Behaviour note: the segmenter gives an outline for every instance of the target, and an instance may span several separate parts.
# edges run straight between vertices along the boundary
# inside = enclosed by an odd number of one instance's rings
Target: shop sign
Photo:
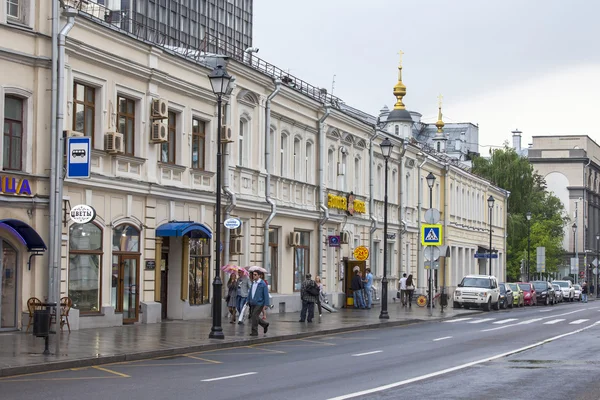
[[[0,176],[0,187],[1,193],[5,194],[24,195],[32,195],[29,181],[25,178],[21,178],[6,176]]]
[[[241,220],[237,218],[229,218],[224,221],[224,226],[228,229],[235,229],[239,228],[242,224]]]
[[[70,211],[70,217],[73,222],[79,224],[83,224],[91,222],[95,219],[96,213],[93,207],[86,205],[77,205],[72,207]]]
[[[364,261],[368,259],[369,255],[369,251],[367,247],[363,246],[358,246],[360,247],[355,248],[353,254],[355,259],[359,261]]]
[[[329,247],[340,247],[341,241],[341,239],[339,235],[329,235],[328,237]]]
[[[360,200],[355,199],[355,195],[349,193],[348,197],[341,196],[337,196],[332,194],[328,194],[328,208],[337,209],[347,211],[350,215],[354,215],[354,213],[359,213],[363,214],[366,213],[366,203]]]

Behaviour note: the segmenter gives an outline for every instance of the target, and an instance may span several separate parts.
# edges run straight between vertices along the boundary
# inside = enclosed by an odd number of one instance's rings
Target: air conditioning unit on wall
[[[300,244],[300,232],[290,232],[289,241],[289,246],[294,247],[299,246]]]
[[[157,99],[153,99],[152,103],[152,107],[151,118],[154,119],[164,119],[168,118],[168,103],[165,99],[159,98]]]
[[[163,143],[168,142],[168,129],[167,124],[162,121],[158,120],[153,122],[151,128],[151,139],[150,137],[152,143]]]
[[[230,236],[233,237],[241,237],[243,236],[243,232],[242,227],[241,225],[240,227],[230,230]]]
[[[238,255],[242,254],[242,239],[240,238],[232,238],[230,242],[230,254],[233,255]]]
[[[350,235],[348,231],[342,231],[340,234],[340,240],[341,244],[348,244],[350,240]]]
[[[228,125],[223,125],[222,127],[221,138],[221,142],[224,143],[228,143],[233,142],[232,134],[232,130],[230,126]]]
[[[124,153],[124,147],[123,134],[116,132],[106,132],[104,138],[105,150],[110,154],[120,154]]]

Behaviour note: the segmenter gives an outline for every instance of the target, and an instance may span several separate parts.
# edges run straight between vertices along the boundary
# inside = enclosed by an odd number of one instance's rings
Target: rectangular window
[[[20,5],[21,0],[7,0],[7,16],[12,19],[22,20],[21,19],[22,15],[20,7],[21,3]]]
[[[161,144],[161,162],[165,163],[174,164],[176,163],[176,148],[177,126],[177,114],[172,111],[168,111],[168,141]]]
[[[376,241],[374,244],[373,252],[371,260],[371,267],[373,274],[378,274],[379,272],[379,260],[380,254],[381,242]]]
[[[81,314],[101,312],[101,285],[103,248],[102,231],[98,226],[92,223],[74,224],[70,227],[69,234],[69,264],[68,287],[69,296],[73,302],[73,307],[78,309]],[[113,280],[118,279],[113,276]]]
[[[24,103],[23,99],[6,95],[4,106],[3,141],[3,169],[20,171],[22,169],[23,123]]]
[[[385,268],[386,270],[386,274],[389,276],[391,273],[391,266],[394,265],[393,262],[394,247],[394,243],[387,243],[387,247],[386,252],[387,252],[386,257],[386,264]]]
[[[300,291],[302,283],[304,279],[306,274],[310,272],[310,232],[300,232],[300,244],[294,248],[294,291]]]
[[[209,302],[209,289],[210,285],[209,281],[210,269],[210,245],[209,240],[204,238],[196,239],[192,238],[189,242],[189,249],[190,253],[189,262],[189,305],[201,305]]]
[[[270,272],[271,276],[267,278],[270,285],[270,291],[276,293],[278,289],[278,229],[269,229],[269,237],[270,259]]]
[[[118,103],[117,122],[118,132],[122,133],[124,142],[125,155],[133,156],[135,148],[135,100],[134,100],[120,96],[118,96],[117,103]]]
[[[193,117],[192,128],[192,168],[200,170],[205,170],[205,123]]]
[[[74,108],[73,117],[73,131],[82,132],[86,136],[92,138],[92,147],[94,147],[95,135],[94,136],[95,126],[95,89],[80,83],[74,82],[73,104]]]

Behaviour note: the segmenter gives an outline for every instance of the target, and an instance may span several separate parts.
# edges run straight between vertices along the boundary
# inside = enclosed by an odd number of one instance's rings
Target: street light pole
[[[222,292],[222,282],[220,276],[221,234],[221,185],[222,163],[221,122],[222,124],[222,96],[227,93],[231,77],[221,65],[217,65],[209,75],[209,79],[212,87],[213,92],[217,97],[217,106],[218,110],[217,123],[217,152],[216,159],[217,163],[216,178],[216,196],[215,219],[215,274],[213,282],[213,293],[212,326],[209,334],[209,338],[224,339],[223,330],[221,324]]]
[[[596,290],[597,298],[600,298],[600,294],[598,290],[598,275],[600,272],[600,252],[599,247],[600,237],[600,233],[596,233],[596,263],[595,270],[596,268],[595,279],[595,285],[594,290]]]
[[[430,266],[428,274],[428,300],[430,307],[430,311],[432,314],[433,300],[432,302],[433,282],[433,268],[434,260],[432,259],[428,262],[430,262]],[[429,187],[429,208],[431,209],[433,208],[432,201],[432,191],[436,178],[431,171],[426,178],[427,183]]]
[[[487,201],[488,202],[489,212],[489,275],[492,275],[492,213],[495,200],[493,196],[491,195],[490,195]]]
[[[530,234],[530,230],[531,212],[527,212],[526,215],[527,222],[528,226],[528,231],[527,250],[527,282],[530,282]]]
[[[576,269],[574,273],[573,285],[577,283],[577,277],[579,270],[579,262],[577,244],[577,231],[578,227],[576,222],[572,224],[572,228],[574,233],[574,251],[576,262]]]
[[[388,160],[391,154],[393,146],[392,142],[387,138],[385,138],[380,145],[383,157],[385,162],[384,166],[385,170],[384,177],[385,181],[384,186],[384,251],[383,262],[382,295],[382,300],[381,311],[379,317],[381,319],[389,319],[389,316],[387,308],[388,292],[387,267],[387,248],[388,210]]]

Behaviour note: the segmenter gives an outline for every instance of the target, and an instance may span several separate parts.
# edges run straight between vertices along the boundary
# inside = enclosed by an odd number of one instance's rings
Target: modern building
[[[198,57],[175,50],[168,43],[148,42],[126,26],[108,21],[87,9],[70,10],[60,18],[60,26],[72,21],[73,27],[64,41],[64,66],[58,86],[57,119],[53,115],[51,2],[22,1],[23,14],[0,6],[0,117],[4,122],[4,139],[1,143],[0,243],[3,253],[0,313],[1,329],[15,329],[27,323],[27,300],[34,296],[43,301],[48,295],[49,261],[44,252],[51,239],[60,241],[60,292],[74,301],[70,324],[73,329],[207,317],[211,314],[215,268],[214,250],[222,251],[222,264],[261,265],[266,267],[277,313],[300,309],[299,290],[304,274],[321,275],[334,305],[343,307],[351,296],[349,284],[354,267],[374,269],[378,286],[383,272],[383,251],[387,252],[389,287],[395,287],[401,272],[409,271],[417,277],[420,292],[425,288],[423,253],[418,236],[428,203],[425,176],[431,171],[437,178],[433,191],[434,206],[440,209],[453,269],[444,270],[444,287],[455,286],[462,273],[478,272],[474,253],[488,241],[483,198],[496,197],[498,210],[493,219],[494,248],[503,255],[506,194],[430,148],[387,132],[395,147],[389,162],[388,246],[383,247],[384,189],[384,162],[379,145],[384,136],[372,117],[344,105],[339,99],[253,56],[250,63],[241,50],[231,47],[221,49],[223,58],[198,51]],[[65,178],[58,237],[49,226],[51,138],[58,133],[71,137],[91,137],[91,175],[89,179]],[[242,226],[235,230],[224,229],[223,243],[215,244],[216,156],[218,145],[223,149],[223,216],[240,218]],[[217,107],[207,76],[216,63],[222,63],[236,80],[225,100],[223,127],[216,121]],[[95,208],[95,220],[76,224],[68,214],[78,204]],[[396,122],[409,132],[412,123],[401,110]],[[357,247],[366,247],[370,256],[364,261],[355,256]],[[503,259],[492,270],[502,278]],[[225,138],[217,144],[216,133],[221,128]],[[402,90],[395,95],[401,103]]]
[[[560,136],[534,136],[532,144],[527,151],[529,160],[540,175],[545,179],[548,190],[561,200],[571,221],[565,227],[565,232],[563,246],[565,253],[564,267],[562,273],[570,273],[570,259],[577,256],[578,260],[576,269],[579,274],[583,274],[590,278],[590,271],[586,268],[596,256],[599,248],[600,242],[597,238],[600,231],[600,161],[600,146],[587,135],[564,135]]]

